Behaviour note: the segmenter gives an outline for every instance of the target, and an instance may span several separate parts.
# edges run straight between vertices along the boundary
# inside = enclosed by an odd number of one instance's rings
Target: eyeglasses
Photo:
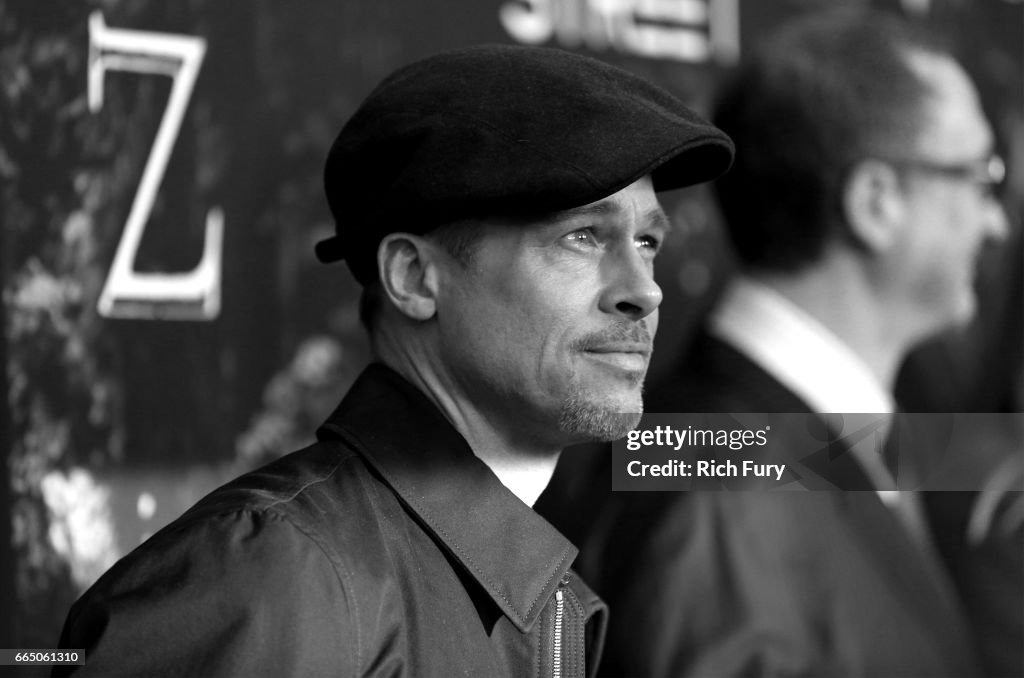
[[[1006,168],[1003,160],[999,155],[993,154],[986,157],[959,163],[942,163],[920,159],[891,159],[884,161],[896,167],[942,176],[975,184],[985,189],[991,193],[995,193],[1003,184],[1006,174]]]

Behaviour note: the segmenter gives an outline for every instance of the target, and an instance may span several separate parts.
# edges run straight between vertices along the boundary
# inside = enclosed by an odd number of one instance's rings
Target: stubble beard
[[[583,442],[592,441],[612,441],[623,437],[638,424],[642,415],[642,399],[638,397],[635,406],[635,411],[623,412],[623,406],[606,397],[596,396],[585,389],[575,374],[569,392],[562,405],[559,423],[561,431]],[[638,377],[636,386],[638,390],[643,377]]]
[[[562,404],[559,423],[560,430],[581,442],[594,441],[611,441],[625,436],[638,425],[643,412],[642,387],[647,371],[635,375],[629,380],[636,397],[617,399],[595,388],[587,388],[577,371],[573,370],[569,382],[569,391]],[[573,352],[580,352],[615,341],[626,341],[650,344],[652,337],[645,320],[633,323],[620,321],[602,330],[579,337],[572,345]]]

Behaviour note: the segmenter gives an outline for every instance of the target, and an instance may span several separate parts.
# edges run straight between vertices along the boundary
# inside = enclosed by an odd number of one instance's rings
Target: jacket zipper
[[[553,678],[561,678],[562,674],[562,635],[564,611],[564,594],[563,587],[568,584],[568,575],[562,579],[555,593],[555,608],[554,631],[552,672]]]

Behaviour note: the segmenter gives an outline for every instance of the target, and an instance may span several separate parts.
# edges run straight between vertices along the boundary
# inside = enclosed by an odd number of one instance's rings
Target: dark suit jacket
[[[601,674],[637,676],[968,676],[977,673],[961,615],[944,574],[931,553],[918,547],[874,491],[822,492],[668,492],[608,493],[591,501],[600,507],[575,507],[575,514],[588,516],[590,528],[584,536],[580,569],[613,610]],[[685,363],[647,398],[649,412],[809,412],[808,406],[747,358],[718,340],[702,335]],[[842,487],[866,487],[866,480],[855,465],[848,466]]]

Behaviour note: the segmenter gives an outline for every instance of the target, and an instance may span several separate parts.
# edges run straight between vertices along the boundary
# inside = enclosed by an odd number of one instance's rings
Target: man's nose
[[[600,300],[600,309],[606,313],[620,316],[633,320],[640,320],[655,311],[661,303],[663,296],[661,288],[654,280],[652,262],[641,255],[634,246],[608,262],[606,276],[607,283]]]

